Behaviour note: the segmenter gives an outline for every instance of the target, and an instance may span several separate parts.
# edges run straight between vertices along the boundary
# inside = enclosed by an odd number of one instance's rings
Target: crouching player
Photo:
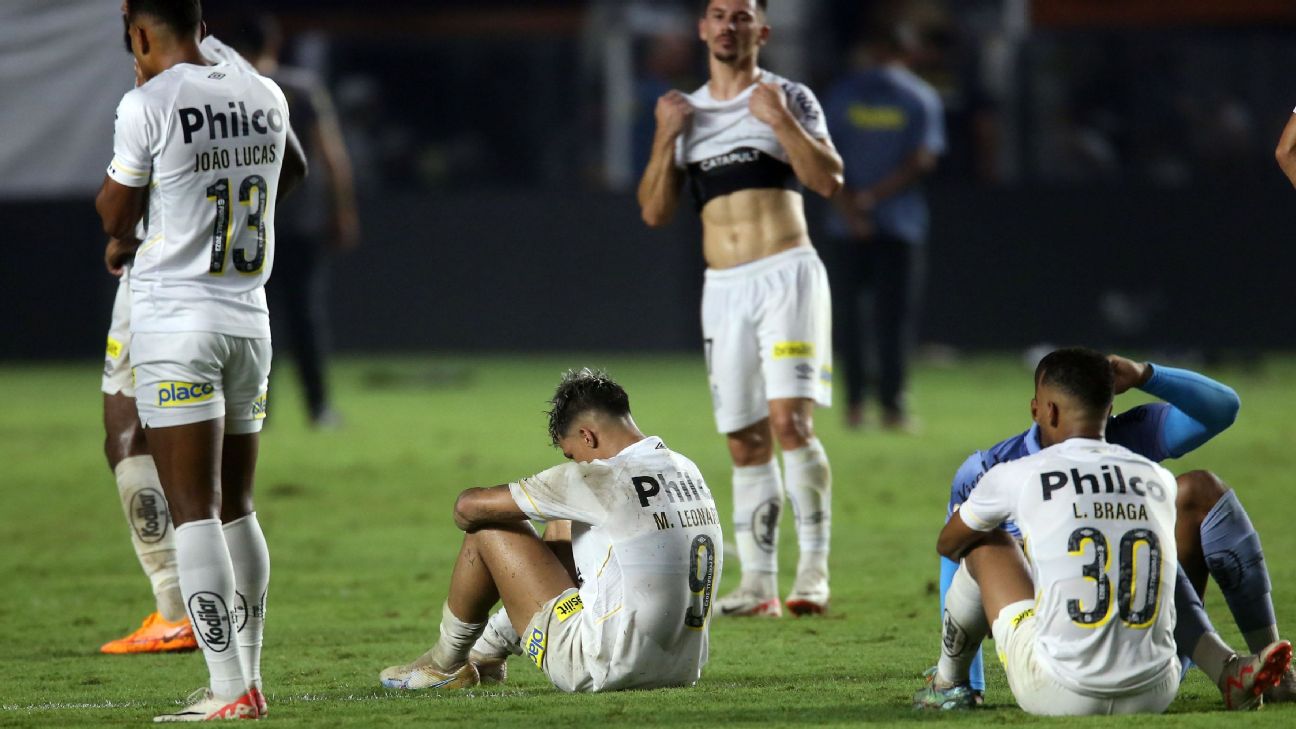
[[[1194,471],[1179,475],[1176,529],[1179,565],[1176,584],[1176,645],[1184,668],[1195,662],[1220,689],[1226,706],[1231,709],[1256,709],[1262,700],[1253,672],[1279,641],[1268,576],[1259,539],[1235,493],[1210,472]],[[1162,398],[1166,402],[1140,405],[1109,419],[1105,432],[1108,440],[1156,462],[1185,455],[1227,428],[1234,421],[1241,402],[1231,388],[1191,371],[1134,361],[1111,354],[1115,396],[1135,387]],[[973,608],[965,615],[948,609],[945,598],[958,563],[942,558],[942,665],[948,669],[928,671],[929,685],[915,696],[915,705],[924,708],[969,708],[978,704],[984,683],[979,653],[963,654],[960,634],[966,621],[978,619],[982,611]],[[1038,424],[1027,431],[969,457],[955,476],[947,514],[951,517],[975,488],[989,467],[1037,453],[1041,448]],[[1219,637],[1206,614],[1201,602],[1208,574],[1216,579],[1253,655],[1239,655]],[[1263,701],[1291,701],[1296,684],[1290,668],[1277,685],[1263,690]],[[1005,524],[1003,528],[1017,537],[1016,526]]]
[[[1051,353],[1039,365],[1031,414],[1038,426],[1040,452],[991,468],[941,532],[937,550],[948,559],[963,559],[947,594],[948,610],[965,613],[975,604],[984,606],[985,621],[968,621],[960,635],[972,649],[985,638],[987,620],[993,620],[993,634],[1015,699],[1027,713],[1046,715],[1157,713],[1167,709],[1179,688],[1180,666],[1175,647],[1176,511],[1177,484],[1173,475],[1153,462],[1104,439],[1112,402],[1113,370],[1105,356],[1088,350],[1070,349]],[[1254,669],[1259,687],[1276,685],[1291,659],[1291,644],[1280,640]],[[1000,526],[1010,519],[1020,530],[1026,554]]]
[[[627,393],[604,373],[584,369],[566,373],[551,402],[549,431],[553,442],[572,461],[507,485],[464,490],[455,504],[455,523],[466,532],[451,579],[436,645],[412,664],[387,668],[379,675],[384,687],[407,689],[449,689],[476,686],[488,672],[478,659],[488,643],[501,647],[496,656],[520,647],[561,691],[583,692],[693,685],[708,657],[708,621],[714,590],[720,579],[722,536],[712,495],[693,462],[667,448],[660,438],[644,436],[632,419]],[[472,651],[486,631],[490,609],[501,600],[506,609],[493,619],[483,649]],[[546,541],[538,536],[527,520],[548,522]],[[501,665],[495,663],[486,677],[499,680]],[[570,523],[570,542],[561,537]]]

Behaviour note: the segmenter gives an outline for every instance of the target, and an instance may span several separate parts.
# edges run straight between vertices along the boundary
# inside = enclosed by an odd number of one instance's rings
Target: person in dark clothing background
[[[829,272],[833,293],[836,349],[842,359],[847,400],[847,425],[855,429],[863,424],[866,382],[869,378],[864,347],[867,326],[860,313],[864,297],[871,294],[873,315],[870,339],[876,346],[878,364],[877,395],[882,410],[881,425],[887,429],[908,430],[914,426],[905,404],[906,369],[924,276],[928,210],[919,182],[933,171],[945,147],[943,108],[936,90],[910,70],[905,62],[918,38],[912,26],[902,22],[880,26],[866,42],[866,64],[839,79],[827,94],[825,106],[828,126],[845,162],[845,186],[834,199],[835,213],[829,221]]]
[[[313,427],[332,427],[341,423],[329,400],[325,368],[327,341],[327,269],[331,255],[356,248],[360,238],[351,165],[330,95],[322,81],[310,70],[280,65],[278,59],[283,39],[278,22],[268,15],[244,19],[229,35],[231,45],[263,74],[277,82],[287,97],[291,124],[297,132],[313,173],[277,211],[276,227],[279,244],[274,267],[273,283],[266,288],[271,300],[272,324],[277,342],[286,330],[304,391],[308,419]]]

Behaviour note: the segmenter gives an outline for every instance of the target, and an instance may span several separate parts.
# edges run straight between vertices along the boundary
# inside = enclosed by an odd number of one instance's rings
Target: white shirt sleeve
[[[613,469],[605,463],[595,462],[588,463],[565,463],[510,484],[510,492],[517,506],[530,518],[537,521],[571,520],[590,525],[599,525],[606,518],[606,509],[595,490],[607,488]]]
[[[143,96],[135,89],[124,95],[117,109],[114,134],[114,156],[107,169],[107,175],[119,184],[134,188],[148,186],[152,167],[151,138],[154,131],[145,107]]]
[[[783,86],[787,96],[788,108],[796,119],[812,138],[823,140],[829,140],[830,136],[825,115],[821,105],[817,98],[807,85],[796,83],[787,83]]]
[[[1015,502],[1011,479],[1007,477],[1008,472],[1002,463],[988,470],[957,512],[968,527],[977,531],[990,531],[999,527],[1004,522],[1012,519]]]

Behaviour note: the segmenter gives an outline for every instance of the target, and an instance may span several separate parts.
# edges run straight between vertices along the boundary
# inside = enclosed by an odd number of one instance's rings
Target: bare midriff
[[[809,239],[801,194],[796,191],[781,189],[745,189],[712,199],[702,208],[701,215],[703,230],[703,254],[708,267],[714,269],[727,269],[774,255],[793,248],[812,245]]]

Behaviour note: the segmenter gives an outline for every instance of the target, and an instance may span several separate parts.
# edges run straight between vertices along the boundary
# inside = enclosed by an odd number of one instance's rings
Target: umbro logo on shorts
[[[172,407],[185,405],[190,403],[210,400],[214,394],[214,386],[210,383],[163,382],[158,384],[158,406],[163,407]]]

